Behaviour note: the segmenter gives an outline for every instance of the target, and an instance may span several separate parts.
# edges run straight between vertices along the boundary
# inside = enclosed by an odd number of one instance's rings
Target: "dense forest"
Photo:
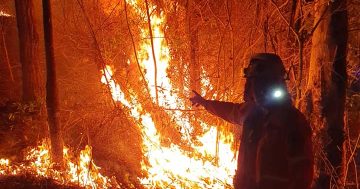
[[[360,0],[354,0],[120,0],[0,0],[0,188],[228,188],[233,188],[232,179],[235,172],[242,128],[211,115],[202,108],[193,107],[189,100],[193,89],[208,99],[242,103],[245,80],[243,71],[253,53],[270,52],[278,54],[283,60],[287,73],[287,83],[294,105],[302,111],[311,124],[315,163],[313,188],[359,188],[360,140]]]

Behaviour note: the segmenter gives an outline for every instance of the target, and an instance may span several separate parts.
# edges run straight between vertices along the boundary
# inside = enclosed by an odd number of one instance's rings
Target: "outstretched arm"
[[[244,118],[248,115],[251,110],[253,106],[251,103],[243,103],[239,104],[237,103],[225,102],[213,100],[208,100],[204,99],[201,95],[194,91],[193,90],[194,96],[190,99],[191,103],[197,107],[201,105],[202,106],[208,111],[213,114],[231,123],[236,124],[241,124],[244,120]]]

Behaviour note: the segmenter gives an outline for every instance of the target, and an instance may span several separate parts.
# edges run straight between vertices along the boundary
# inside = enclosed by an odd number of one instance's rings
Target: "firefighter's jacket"
[[[207,100],[204,104],[205,109],[231,123],[244,126],[241,141],[238,158],[238,165],[234,181],[235,189],[309,189],[311,184],[313,175],[313,157],[311,135],[311,129],[303,114],[290,104],[277,107],[267,110],[260,107],[251,102],[246,102],[239,104],[227,102],[213,101]]]

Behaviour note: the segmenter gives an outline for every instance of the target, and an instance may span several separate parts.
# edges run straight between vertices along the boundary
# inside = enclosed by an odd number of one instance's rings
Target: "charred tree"
[[[319,160],[318,168],[320,173],[317,183],[317,188],[329,188],[333,184],[343,184],[343,172],[344,166],[343,161],[343,156],[345,152],[343,148],[344,136],[344,117],[345,95],[345,90],[347,78],[346,68],[347,42],[347,16],[346,1],[334,1],[320,0],[315,3],[315,28],[312,39],[312,44],[309,73],[306,96],[308,101],[306,110],[311,119],[316,134],[324,147],[324,153],[318,156],[328,160]]]
[[[18,29],[19,40],[20,56],[20,60],[22,67],[22,84],[23,92],[22,97],[23,101],[28,102],[42,102],[44,94],[43,77],[41,73],[39,57],[39,36],[36,23],[34,17],[34,4],[32,0],[15,0],[16,12],[17,25]]]
[[[54,56],[53,39],[53,33],[51,15],[51,4],[50,0],[43,0],[43,17],[44,33],[44,37],[46,56],[47,79],[46,86],[46,101],[48,117],[48,122],[50,134],[51,144],[51,148],[52,160],[56,163],[61,166],[63,161],[63,147],[62,130],[61,125],[59,120],[58,97],[56,77],[56,65]]]

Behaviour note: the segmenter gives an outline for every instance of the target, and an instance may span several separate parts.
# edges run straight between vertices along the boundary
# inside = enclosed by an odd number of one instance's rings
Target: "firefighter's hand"
[[[192,91],[194,94],[194,96],[190,98],[190,100],[192,103],[192,105],[197,107],[201,105],[205,105],[204,104],[206,101],[201,95],[196,92],[197,91],[192,90]]]

